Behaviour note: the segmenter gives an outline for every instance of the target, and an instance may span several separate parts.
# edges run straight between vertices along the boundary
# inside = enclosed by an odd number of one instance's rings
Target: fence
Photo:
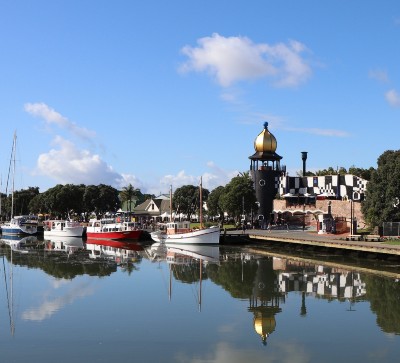
[[[399,237],[400,235],[400,222],[383,222],[383,236],[395,236]]]

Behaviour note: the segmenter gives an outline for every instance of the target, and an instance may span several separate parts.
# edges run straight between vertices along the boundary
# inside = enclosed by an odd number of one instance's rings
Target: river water
[[[0,327],[1,362],[65,363],[80,362],[193,362],[197,363],[282,362],[397,362],[400,355],[400,270],[397,262],[361,261],[337,255],[289,255],[284,251],[263,249],[262,253],[254,249],[224,246],[169,246],[147,243],[118,244],[106,241],[101,244],[74,238],[67,240],[38,240],[34,239],[3,241],[0,251],[1,264]]]

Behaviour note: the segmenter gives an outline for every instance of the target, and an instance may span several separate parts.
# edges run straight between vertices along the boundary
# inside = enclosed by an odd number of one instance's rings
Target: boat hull
[[[155,232],[151,232],[151,238],[156,242],[161,242],[179,244],[219,244],[220,240],[220,227],[210,227],[212,228],[201,229],[189,232],[183,233],[170,234]]]
[[[82,237],[84,229],[84,227],[78,227],[74,228],[61,230],[54,230],[46,231],[46,229],[43,233],[45,238],[46,237]]]
[[[128,230],[126,231],[118,231],[96,232],[92,232],[88,231],[87,230],[86,235],[88,239],[102,239],[123,240],[137,240],[140,238],[142,231],[140,230]]]
[[[22,236],[26,236],[33,235],[37,234],[37,228],[33,226],[28,226],[29,228],[20,227],[16,226],[15,227],[9,226],[2,226],[1,229],[1,233],[4,235]]]

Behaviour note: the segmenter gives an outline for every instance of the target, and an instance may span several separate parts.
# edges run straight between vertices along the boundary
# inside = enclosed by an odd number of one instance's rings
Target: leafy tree
[[[192,215],[199,211],[200,195],[200,188],[196,186],[190,185],[184,185],[183,187],[177,188],[173,195],[173,199],[172,203],[173,207],[177,214],[181,213],[186,215],[190,221]],[[202,188],[202,201],[206,202],[208,198],[209,192],[206,188]]]
[[[349,174],[351,174],[362,178],[369,181],[371,179],[372,173],[376,170],[372,167],[368,168],[370,169],[366,169],[355,167],[354,165],[349,168]]]
[[[22,189],[18,191],[14,191],[13,202],[14,206],[13,215],[25,215],[30,214],[29,205],[30,201],[34,198],[39,194],[39,187],[30,187],[27,189]],[[2,208],[7,216],[11,216],[11,211],[12,197],[10,193],[5,200],[2,200]]]
[[[83,208],[85,216],[85,220],[93,211],[98,216],[97,203],[98,194],[98,190],[97,186],[93,185],[87,185],[85,189],[83,196]]]
[[[366,193],[366,198],[362,204],[362,211],[367,222],[372,227],[381,226],[384,221],[400,221],[400,206],[399,202],[400,196],[400,150],[395,151],[390,150],[383,153],[378,159],[378,166],[376,170],[372,172]]]
[[[220,218],[223,223],[224,211],[222,207],[221,198],[224,192],[224,187],[222,186],[218,186],[218,187],[211,191],[211,192],[208,197],[207,204],[208,212],[209,216],[213,216],[220,215],[221,218]]]
[[[119,209],[120,205],[120,201],[118,197],[119,193],[118,190],[108,185],[100,184],[98,187],[98,197],[96,201],[96,208],[100,214],[104,214],[107,212],[115,212]]]
[[[242,173],[235,177],[225,186],[224,191],[220,198],[222,208],[231,216],[235,218],[239,221],[244,208],[245,214],[250,212],[252,210],[256,210],[256,197],[253,182],[248,172]]]

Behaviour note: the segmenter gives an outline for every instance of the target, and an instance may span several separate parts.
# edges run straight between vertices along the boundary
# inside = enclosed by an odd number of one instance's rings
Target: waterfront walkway
[[[289,229],[273,229],[272,230],[250,229],[244,232],[240,230],[226,232],[227,241],[229,241],[229,237],[236,237],[253,244],[265,244],[269,242],[280,243],[278,242],[301,246],[305,246],[325,248],[340,249],[348,251],[372,253],[377,254],[382,254],[388,256],[396,256],[400,258],[400,245],[391,245],[384,241],[368,241],[362,240],[358,241],[345,240],[349,233],[343,234],[318,234],[315,230]]]

